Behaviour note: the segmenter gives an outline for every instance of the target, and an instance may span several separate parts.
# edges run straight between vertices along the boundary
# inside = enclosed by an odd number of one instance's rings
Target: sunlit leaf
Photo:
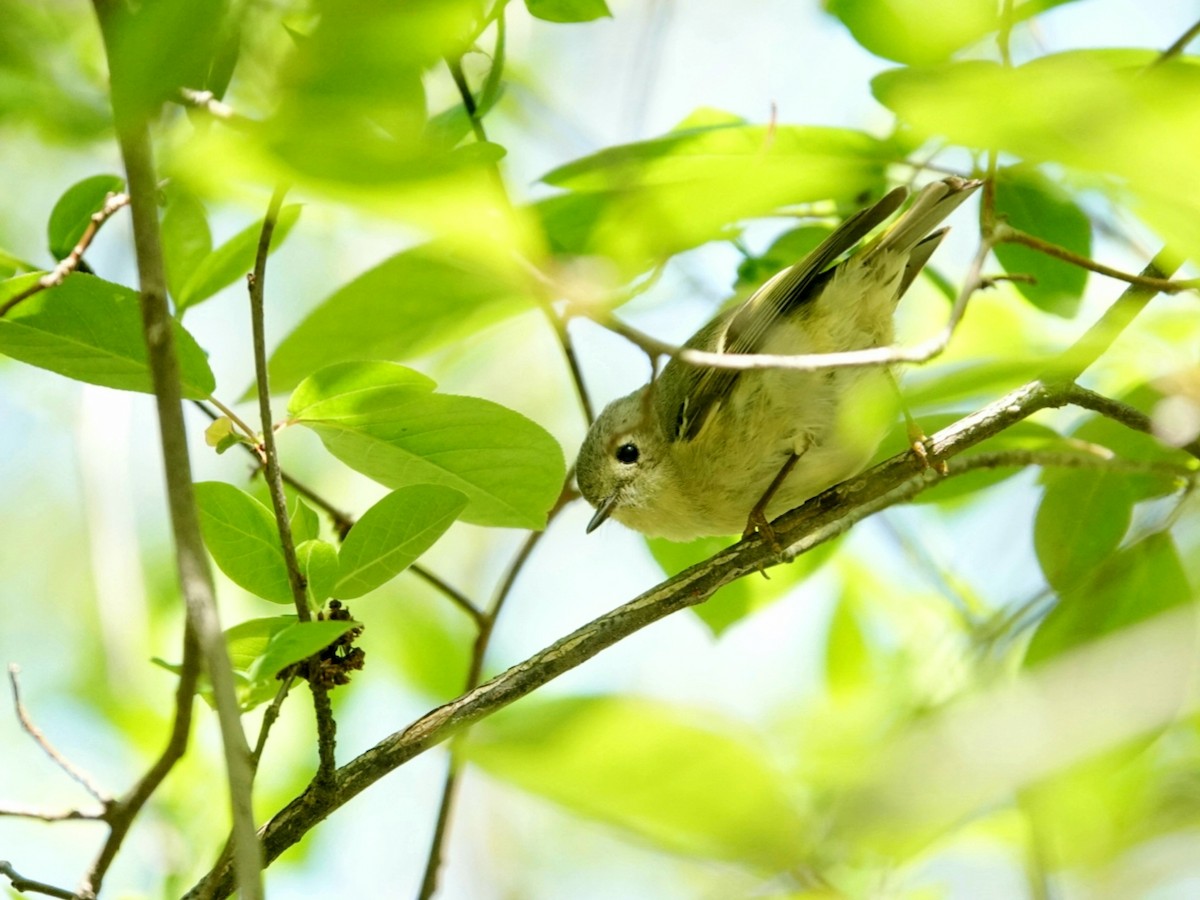
[[[7,279],[16,274],[24,272],[32,272],[37,270],[38,266],[31,264],[12,254],[0,248],[0,279]]]
[[[565,472],[562,452],[556,441],[537,424],[497,404],[475,398],[431,393],[428,381],[402,366],[384,363],[343,363],[318,372],[298,387],[288,407],[292,421],[314,430],[329,450],[346,464],[392,489],[417,484],[437,484],[459,491],[469,498],[462,519],[477,524],[539,529],[545,524],[547,512],[560,492]]]
[[[1187,57],[1148,67],[1159,58],[1155,51],[1106,49],[1072,51],[1039,58],[1016,68],[976,60],[935,66],[894,70],[878,75],[872,83],[875,96],[921,134],[976,148],[996,148],[1031,162],[1058,162],[1090,174],[1127,202],[1186,256],[1200,249],[1200,225],[1189,199],[1200,194],[1200,175],[1190,151],[1200,133],[1200,110],[1185,100],[1200,89],[1200,67]],[[1135,141],[1134,135],[1155,134],[1154,141]]]
[[[250,673],[253,682],[264,681],[268,683],[283,669],[318,652],[352,629],[359,626],[358,622],[350,620],[298,621],[272,634],[264,652],[255,662]]]
[[[772,869],[789,869],[807,855],[806,825],[791,803],[789,790],[762,747],[746,736],[745,726],[724,720],[707,709],[702,715],[683,708],[632,698],[567,698],[539,703],[522,703],[485,720],[472,730],[463,748],[465,757],[492,775],[564,805],[576,813],[608,822],[674,851]]]
[[[1091,225],[1086,215],[1055,182],[1034,169],[1026,167],[1005,167],[997,172],[995,188],[996,211],[1013,227],[1084,257],[1091,256]],[[1072,317],[1077,312],[1088,275],[1087,270],[1059,260],[1039,251],[1013,243],[1001,243],[994,248],[995,255],[1008,273],[1032,275],[1035,282],[1017,281],[1015,287],[1038,308],[1065,317]]]
[[[283,683],[275,677],[282,670],[320,651],[351,629],[358,626],[356,622],[343,620],[298,622],[294,615],[251,619],[227,629],[225,635],[233,669],[239,677],[239,701],[244,712],[274,698]]]
[[[870,646],[859,618],[855,611],[853,599],[843,595],[835,608],[826,640],[825,659],[825,678],[830,692],[836,695],[849,693],[871,685],[876,670],[872,664]]]
[[[524,277],[516,269],[491,266],[435,245],[425,245],[396,255],[338,289],[320,304],[275,349],[268,364],[273,388],[286,390],[317,369],[330,364],[364,358],[404,360],[450,342],[530,307],[529,288]]]
[[[998,5],[990,0],[826,0],[825,8],[845,25],[860,45],[879,56],[902,63],[917,65],[945,61],[955,52],[999,27],[1001,21]]]
[[[29,297],[0,319],[0,353],[77,380],[123,390],[153,393],[153,388],[144,340],[138,294],[129,288],[77,272],[58,286]],[[172,324],[184,395],[195,400],[209,396],[216,386],[204,352],[180,325]],[[29,274],[0,283],[0,303],[37,281],[39,274]]]
[[[552,22],[564,23],[593,21],[600,18],[612,16],[605,0],[525,0],[525,4],[531,15],[537,18]]]
[[[56,259],[60,260],[68,256],[77,244],[89,225],[92,215],[101,210],[109,194],[123,191],[125,183],[123,178],[113,175],[97,175],[86,178],[70,187],[58,200],[50,215],[47,228],[50,251]]]
[[[1160,532],[1103,557],[1075,583],[1060,591],[1058,604],[1040,625],[1029,646],[1025,659],[1026,665],[1034,665],[1075,647],[1147,619],[1158,613],[1193,600],[1195,594],[1187,579],[1174,541],[1168,533]]]
[[[340,598],[353,598],[368,593],[393,578],[410,565],[441,536],[467,504],[467,497],[458,491],[433,485],[419,485],[398,489],[383,498],[363,514],[346,536],[340,552],[340,564],[334,593]]]
[[[791,126],[758,126],[722,119],[713,124],[693,125],[713,120],[703,116],[657,139],[613,147],[565,165],[543,176],[547,183],[574,192],[540,201],[536,206],[549,244],[556,252],[602,254],[629,270],[637,270],[650,262],[722,236],[731,223],[797,204],[831,199],[850,207],[881,191],[885,187],[884,169],[897,152],[893,145],[860,132],[843,129]]]
[[[222,482],[204,482],[194,485],[201,526],[205,542],[217,565],[232,581],[256,596],[277,603],[291,604],[293,600],[279,536],[273,514],[254,498],[232,485]]]
[[[261,238],[262,226],[260,222],[243,230],[207,255],[196,264],[176,297],[176,305],[179,312],[199,303],[253,271],[258,244]],[[302,207],[298,204],[289,204],[281,209],[271,239],[269,250],[274,251],[281,245],[298,219]]]

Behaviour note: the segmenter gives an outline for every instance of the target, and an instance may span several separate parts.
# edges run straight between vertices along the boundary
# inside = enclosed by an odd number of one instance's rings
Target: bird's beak
[[[597,528],[608,518],[615,508],[617,503],[617,495],[615,492],[613,495],[603,500],[588,524],[586,530],[589,534]]]

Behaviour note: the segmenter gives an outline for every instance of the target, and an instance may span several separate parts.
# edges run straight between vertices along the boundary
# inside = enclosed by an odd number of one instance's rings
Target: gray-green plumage
[[[591,528],[610,515],[637,530],[678,540],[741,531],[751,510],[792,454],[800,458],[765,510],[772,518],[859,470],[875,451],[882,429],[858,415],[886,376],[880,368],[845,368],[806,372],[782,369],[739,370],[697,367],[673,358],[656,381],[609,405],[592,425],[578,457],[577,476],[582,493],[599,510]],[[950,178],[927,186],[895,226],[837,265],[832,264],[901,207],[907,192],[901,187],[847,219],[805,259],[777,274],[741,305],[717,316],[686,342],[688,347],[714,352],[785,354],[836,352],[890,344],[894,307],[939,243],[945,230],[929,233],[978,187],[978,182]]]

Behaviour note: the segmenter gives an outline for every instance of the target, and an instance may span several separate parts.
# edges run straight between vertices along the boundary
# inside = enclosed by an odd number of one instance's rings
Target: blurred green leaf
[[[1034,547],[1043,572],[1049,584],[1060,592],[1068,590],[1092,575],[1117,548],[1130,525],[1135,498],[1124,474],[1089,470],[1061,470],[1045,473],[1046,489],[1038,509],[1034,527]]]
[[[1091,256],[1091,225],[1088,218],[1059,185],[1035,169],[1023,167],[1002,167],[997,173],[995,187],[996,211],[1013,227],[1085,257]],[[1037,280],[1033,283],[1018,281],[1014,283],[1017,290],[1039,309],[1067,318],[1073,317],[1078,310],[1088,275],[1087,270],[1064,262],[1028,247],[1002,242],[994,248],[995,255],[1008,273],[1032,275]]]
[[[433,244],[399,253],[338,289],[321,303],[274,350],[268,363],[273,389],[290,389],[314,370],[333,363],[366,358],[403,360],[451,342],[532,306],[525,276],[513,268],[489,265]]]
[[[161,224],[161,234],[164,260],[169,293],[178,305],[185,286],[196,270],[212,253],[212,239],[204,206],[195,196],[178,187],[172,185],[167,187],[167,202]]]
[[[690,608],[718,638],[724,631],[747,616],[775,602],[823,565],[834,553],[840,542],[835,540],[825,543],[795,559],[791,564],[772,569],[769,578],[749,577],[739,579],[720,589],[706,602]],[[652,555],[668,578],[705,560],[737,542],[737,537],[708,537],[685,543],[678,543],[659,538],[647,538],[646,543]]]
[[[320,520],[319,515],[302,497],[296,496],[290,519],[290,526],[294,543],[298,545],[306,541],[319,539],[320,533]]]
[[[10,253],[0,248],[0,279],[7,279],[19,273],[37,271],[38,267],[36,265],[29,263]]]
[[[1158,613],[1194,600],[1194,593],[1185,575],[1174,540],[1167,532],[1159,532],[1103,557],[1077,581],[1059,592],[1059,602],[1038,628],[1026,653],[1025,664],[1029,666],[1048,660],[1065,651],[1147,619]]]
[[[262,229],[260,221],[237,234],[196,263],[176,297],[177,313],[181,315],[184,310],[199,303],[252,272]],[[273,252],[283,243],[298,219],[301,208],[301,204],[289,204],[281,209],[271,239],[269,251]]]
[[[607,255],[627,271],[640,271],[650,263],[722,236],[732,222],[766,215],[793,204],[825,200],[856,206],[884,189],[886,164],[898,154],[893,144],[853,130],[794,126],[754,126],[706,114],[657,139],[608,148],[551,171],[542,180],[572,192],[535,203],[549,246],[556,252]]]
[[[459,491],[469,498],[461,518],[475,524],[539,529],[545,525],[547,512],[559,495],[565,474],[562,452],[555,440],[538,425],[513,411],[482,399],[430,393],[427,381],[399,364],[375,363],[343,363],[322,370],[299,385],[288,406],[291,420],[315,430],[329,451],[352,468],[393,489],[415,484],[438,484]]]
[[[591,697],[520,703],[477,724],[463,745],[464,757],[492,775],[561,804],[578,814],[608,822],[676,852],[729,861],[774,871],[790,869],[806,858],[809,852],[805,823],[791,803],[789,786],[759,744],[746,734],[746,726],[725,720],[707,709],[702,713],[661,703],[624,697]]]
[[[298,566],[305,580],[307,599],[311,607],[317,608],[334,593],[334,586],[338,578],[339,562],[339,554],[337,548],[325,541],[317,539],[312,539],[301,542],[297,541],[295,547]]]
[[[1001,22],[998,5],[990,0],[826,0],[825,8],[845,25],[859,44],[876,55],[901,63],[919,65],[945,61],[954,53],[998,28]]]
[[[109,194],[124,190],[125,183],[123,178],[113,175],[96,175],[81,180],[68,189],[57,201],[49,217],[47,229],[50,251],[56,260],[61,260],[70,254],[88,228],[92,215],[101,210]]]
[[[279,535],[273,515],[263,504],[233,485],[222,482],[202,482],[194,485],[204,540],[217,565],[232,581],[251,593],[272,602],[289,604],[293,601]]]
[[[1142,217],[1186,257],[1200,252],[1200,224],[1189,199],[1200,194],[1200,174],[1190,150],[1200,138],[1200,109],[1185,100],[1200,91],[1200,68],[1191,57],[1178,58],[1147,68],[1159,55],[1151,50],[1105,49],[1072,51],[1043,57],[1014,68],[978,60],[888,71],[872,80],[874,95],[919,133],[974,148],[994,148],[1033,163],[1058,162],[1092,174]],[[1152,141],[1133,140],[1134,135],[1154,134]]]
[[[467,504],[467,497],[458,491],[433,485],[419,484],[393,491],[366,511],[350,530],[342,544],[337,582],[334,591],[339,598],[354,598],[369,593],[396,576],[410,565],[441,536]]]
[[[605,17],[612,17],[605,0],[525,0],[525,4],[530,14],[537,18],[550,22],[563,23],[588,22]]]
[[[471,649],[476,633],[474,623],[442,596],[423,583],[416,584],[417,576],[409,574],[388,586],[388,590],[396,590],[404,594],[393,610],[384,608],[394,604],[381,604],[379,614],[373,606],[372,618],[392,612],[396,619],[396,627],[389,632],[388,656],[397,662],[408,680],[417,689],[439,701],[457,696],[463,690],[470,663]],[[378,639],[378,631],[373,631],[374,637]]]
[[[152,394],[153,390],[142,329],[138,294],[129,288],[76,272],[58,286],[41,292],[18,304],[0,322],[0,352],[13,358],[91,384]],[[204,352],[181,326],[173,324],[174,338],[179,359],[184,397],[198,399],[210,396],[216,385]],[[13,278],[0,284],[0,304],[19,293],[39,279],[40,272]]]
[[[870,645],[855,609],[854,597],[848,592],[844,592],[834,609],[826,640],[825,655],[825,676],[829,691],[835,695],[852,693],[872,685],[876,672],[872,663]]]

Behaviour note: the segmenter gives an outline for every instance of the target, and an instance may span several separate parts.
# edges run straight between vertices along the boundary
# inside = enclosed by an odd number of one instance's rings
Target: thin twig
[[[473,621],[477,627],[481,627],[486,615],[472,603],[470,599],[430,570],[417,564],[409,565],[409,571],[426,581],[463,610]]]
[[[49,758],[64,772],[84,788],[93,798],[106,807],[112,802],[112,797],[104,791],[90,774],[69,760],[53,746],[43,732],[35,725],[22,701],[19,680],[20,667],[16,664],[9,664],[8,671],[14,706],[19,721],[23,729]]]
[[[1197,21],[1166,49],[1159,56],[1152,65],[1160,65],[1180,55],[1191,41],[1200,34],[1200,21]]]
[[[266,352],[264,304],[266,264],[273,232],[288,187],[280,185],[273,193],[264,219],[258,244],[254,270],[248,280],[249,288],[257,390],[262,429],[262,444],[266,477],[293,599],[299,621],[308,622],[312,617],[307,596],[307,583],[297,561],[282,477],[275,443]],[[328,688],[319,680],[317,658],[314,654],[309,663],[309,682],[312,693],[317,727],[319,764],[313,781],[317,786],[328,784],[336,767],[336,725],[328,698]]]
[[[71,252],[52,269],[32,284],[9,299],[0,306],[0,318],[4,317],[9,311],[28,298],[42,291],[58,286],[81,265],[83,255],[89,247],[95,236],[105,221],[131,201],[128,193],[109,193],[101,209],[93,213],[84,232]]]
[[[487,611],[478,622],[478,630],[465,683],[464,692],[469,692],[480,685],[486,655],[496,623],[519,575],[545,532],[545,528],[529,534],[510,563],[498,586]],[[434,829],[417,900],[430,900],[436,892],[450,818],[459,782],[461,769],[457,739],[451,747],[447,773],[444,782]],[[568,474],[563,492],[548,515],[547,528],[557,515],[575,495],[570,486],[572,475]]]
[[[71,891],[25,877],[16,872],[8,861],[0,859],[0,873],[8,877],[14,890],[21,893],[34,892],[66,900],[78,900],[77,894]]]
[[[231,409],[215,397],[210,395],[208,399],[213,405],[217,407],[224,416],[230,419],[257,448],[259,444],[259,435]],[[250,446],[245,445],[252,452],[256,452]],[[201,401],[194,401],[199,405]],[[261,449],[257,452],[262,453]]]
[[[201,110],[227,124],[240,130],[247,130],[258,124],[255,120],[241,114],[217,98],[211,91],[186,88],[180,88],[173,99],[181,105]]]
[[[178,683],[176,687],[172,727],[165,746],[155,763],[124,797],[110,806],[106,819],[110,826],[110,833],[83,882],[82,894],[93,897],[99,890],[104,877],[141,809],[184,754],[188,743],[193,712],[193,704],[201,668],[201,659],[194,628],[189,621],[184,629],[182,658]]]
[[[1077,385],[1072,385],[1068,388],[1069,398],[1072,405],[1091,410],[1120,423],[1131,429],[1153,435],[1154,431],[1153,423],[1149,416],[1130,406]],[[1200,460],[1200,438],[1178,448]]]
[[[997,34],[997,43],[1002,65],[1012,67],[1012,60],[1010,44],[1012,31],[1014,23],[1013,14],[1013,0],[1004,0],[1001,12],[1001,24]]]
[[[982,266],[993,244],[984,238],[971,264],[963,287],[956,298],[944,327],[937,335],[910,347],[875,347],[840,352],[790,355],[718,353],[682,347],[659,340],[613,318],[595,319],[600,325],[621,335],[652,356],[669,356],[699,367],[740,370],[781,369],[796,371],[817,371],[825,369],[885,366],[898,363],[925,363],[944,352],[964,314],[969,299],[986,281],[981,274]]]
[[[70,821],[107,821],[108,814],[106,810],[99,810],[92,812],[74,809],[60,810],[49,810],[26,807],[15,806],[13,807],[0,807],[0,817],[23,818],[47,822]]]
[[[1171,294],[1200,289],[1200,279],[1174,280],[1141,274],[1132,274],[1113,268],[1004,224],[998,224],[995,235],[996,243],[1013,243],[1025,246],[1064,262],[1117,280],[1163,293]]]
[[[235,863],[241,900],[262,900],[261,851],[254,825],[250,752],[241,723],[232,670],[217,611],[213,581],[201,534],[193,488],[181,393],[180,366],[167,302],[165,272],[159,227],[153,159],[147,118],[149,111],[126,92],[135,79],[124,68],[128,59],[115,51],[121,37],[116,33],[123,6],[118,0],[93,0],[100,26],[113,88],[111,98],[118,142],[126,171],[139,279],[143,331],[156,402],[178,576],[194,638],[199,647],[212,686],[228,776],[228,788],[236,838]],[[98,891],[100,871],[96,873],[90,891]]]

